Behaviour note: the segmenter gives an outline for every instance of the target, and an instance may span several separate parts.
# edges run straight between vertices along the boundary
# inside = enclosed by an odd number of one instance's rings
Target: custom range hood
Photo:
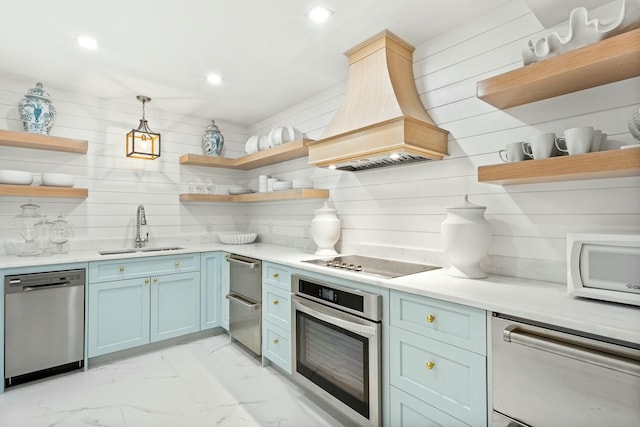
[[[343,103],[320,139],[309,143],[309,163],[319,167],[355,171],[427,160],[440,159],[447,154],[447,131],[436,126],[426,111],[418,95],[413,74],[413,47],[392,33],[386,30],[361,43],[344,54],[348,57],[349,69],[347,87]]]

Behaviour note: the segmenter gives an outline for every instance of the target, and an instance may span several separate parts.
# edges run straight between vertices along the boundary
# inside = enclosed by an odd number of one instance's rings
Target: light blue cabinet
[[[201,253],[201,265],[200,270],[201,280],[200,303],[201,320],[200,327],[203,330],[217,327],[221,325],[221,298],[225,296],[221,294],[222,270],[222,264],[223,258],[221,252]]]
[[[88,357],[94,357],[142,345],[199,331],[201,323],[200,308],[200,295],[201,287],[199,254],[181,255],[91,262],[89,266],[88,301]]]
[[[292,371],[291,352],[291,269],[288,267],[263,261],[262,270],[262,352],[263,358],[277,365],[290,375]]]
[[[390,297],[390,338],[389,342],[390,402],[390,426],[468,425],[475,427],[486,427],[488,417],[487,400],[486,317],[486,312],[475,308],[391,290]]]

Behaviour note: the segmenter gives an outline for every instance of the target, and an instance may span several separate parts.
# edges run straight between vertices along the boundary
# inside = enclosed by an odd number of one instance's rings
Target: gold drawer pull
[[[153,280],[154,283],[157,283],[158,282],[158,278],[156,277],[154,277]]]
[[[276,279],[280,276],[279,275],[278,273],[273,273],[273,278]]]
[[[274,339],[273,342],[273,343],[277,345],[279,342],[279,340],[278,339]]]
[[[427,369],[432,370],[434,368],[435,364],[435,362],[433,361],[428,361],[426,365]]]
[[[144,282],[145,284],[149,284],[149,279],[145,279]]]
[[[278,300],[274,300],[273,303],[274,305],[278,305],[279,303],[279,301]]]
[[[120,272],[124,272],[125,269],[124,266],[120,266],[119,270]]]
[[[180,264],[179,261],[176,261],[175,264],[176,267],[179,267]]]
[[[429,314],[426,319],[429,323],[433,323],[435,320],[435,316],[431,314]]]

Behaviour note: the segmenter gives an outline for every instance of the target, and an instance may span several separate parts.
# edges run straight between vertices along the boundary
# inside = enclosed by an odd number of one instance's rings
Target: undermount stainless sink
[[[151,247],[147,248],[139,248],[121,249],[98,251],[99,255],[105,255],[126,254],[144,252],[158,252],[178,250],[185,249],[181,247]]]

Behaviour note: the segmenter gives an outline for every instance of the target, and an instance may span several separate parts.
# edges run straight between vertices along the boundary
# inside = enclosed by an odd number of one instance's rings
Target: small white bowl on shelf
[[[0,170],[0,184],[25,185],[31,185],[33,181],[33,174],[30,172],[14,170]]]
[[[76,181],[76,177],[72,175],[60,173],[42,173],[42,185],[46,186],[61,187],[73,187]]]
[[[219,233],[218,237],[221,243],[234,245],[245,244],[253,243],[257,237],[257,233],[248,233],[236,231],[228,232]]]

